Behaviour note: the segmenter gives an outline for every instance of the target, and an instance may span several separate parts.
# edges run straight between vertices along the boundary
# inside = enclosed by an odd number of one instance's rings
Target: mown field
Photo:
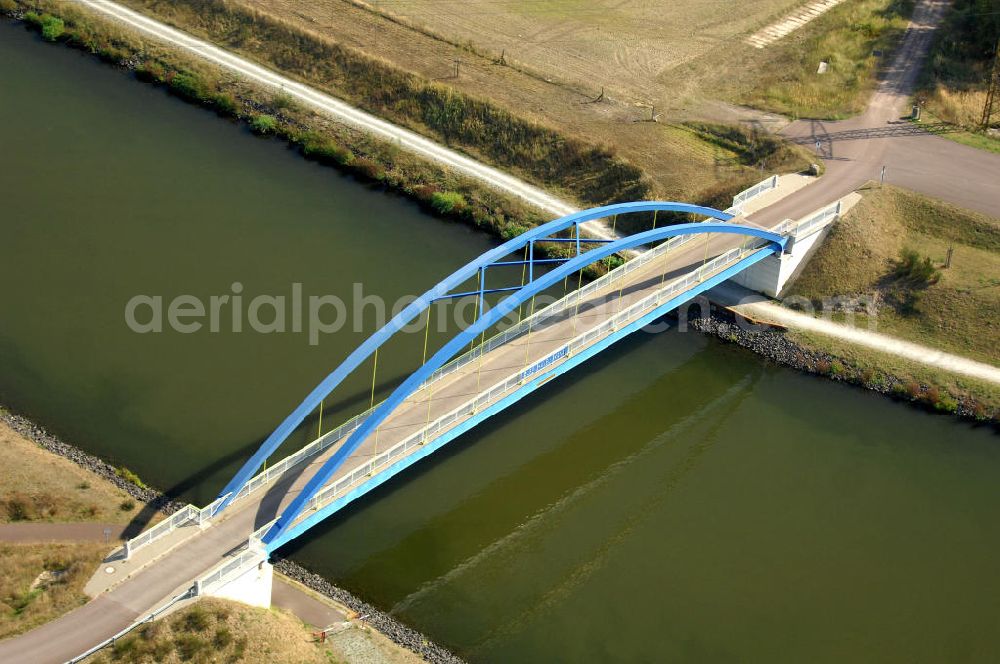
[[[661,3],[637,2],[623,3],[617,0],[429,0],[385,0],[369,3],[383,13],[423,31],[440,36],[453,43],[467,45],[479,53],[505,60],[542,76],[598,92],[601,86],[633,101],[656,101],[651,89],[664,75],[715,49],[723,49],[777,17],[804,3],[800,0],[749,0],[739,3],[739,11],[730,11],[717,3],[694,0],[673,0]],[[314,18],[321,24],[339,13],[344,0],[253,0],[258,5],[286,12],[298,12]]]

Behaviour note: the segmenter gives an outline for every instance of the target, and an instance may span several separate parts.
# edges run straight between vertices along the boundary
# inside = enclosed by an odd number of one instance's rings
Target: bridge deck
[[[581,299],[578,313],[567,310],[524,335],[488,352],[481,358],[419,390],[400,406],[392,416],[349,457],[330,483],[336,483],[378,454],[471,399],[491,385],[520,372],[576,336],[591,329],[627,307],[745,241],[739,236],[717,234],[688,242]],[[123,615],[139,616],[183,589],[244,546],[249,535],[272,521],[303,487],[342,440],[307,461],[292,468],[272,484],[235,502],[202,531],[194,525],[181,528],[171,550],[158,552],[154,566],[146,555],[113,564],[117,578],[133,573],[95,601],[39,629],[50,630],[55,640],[68,625],[91,624],[91,639],[108,636],[100,626],[103,619],[116,615],[119,626]],[[79,612],[93,614],[93,621],[80,621]]]
[[[528,334],[516,338],[418,391],[400,405],[387,420],[353,452],[326,486],[336,484],[379,454],[422,430],[436,420],[465,404],[490,387],[520,373],[551,354],[572,339],[587,332],[678,278],[684,277],[707,261],[743,243],[747,238],[727,235],[715,235],[689,242],[582,299],[578,312],[568,311],[541,323]],[[281,503],[282,509],[301,489],[322,462],[332,455],[342,440],[325,450],[299,477]],[[295,523],[309,516],[308,509]]]

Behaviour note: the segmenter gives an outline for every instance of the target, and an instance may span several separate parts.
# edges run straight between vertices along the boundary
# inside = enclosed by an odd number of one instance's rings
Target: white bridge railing
[[[115,557],[123,557],[127,559],[133,552],[158,540],[180,527],[187,525],[200,525],[208,521],[214,514],[215,510],[224,498],[219,498],[205,507],[201,508],[188,504],[159,523],[131,539],[126,541],[121,552]]]
[[[424,428],[357,467],[346,475],[317,493],[310,501],[303,513],[308,516],[309,512],[321,510],[370,478],[398,461],[463,419],[479,411],[513,391],[541,369],[552,367],[640,317],[722,269],[756,251],[767,251],[761,247],[770,243],[764,240],[756,240],[743,247],[735,247],[707,262],[695,271],[670,283],[618,313],[594,328],[577,336],[534,364],[481,392],[477,396],[432,422]],[[274,522],[270,522],[255,532],[252,538],[261,536]],[[576,302],[586,295],[585,289],[576,292]]]
[[[224,560],[194,581],[192,593],[197,596],[209,594],[245,572],[267,560],[268,555],[258,539],[251,537],[248,542],[246,548],[235,555]]]
[[[685,235],[671,238],[655,247],[638,255],[620,266],[499,333],[435,371],[418,389],[422,390],[453,373],[488,352],[536,329],[550,319],[578,306],[580,300],[635,271],[668,252],[692,241],[695,235]],[[236,502],[271,484],[292,468],[314,457],[355,431],[379,404],[355,416],[252,478],[240,490],[232,500]],[[124,557],[128,558],[135,551],[156,541],[185,525],[201,525],[210,521],[223,498],[219,498],[204,508],[188,505],[155,526],[126,542],[123,548]],[[402,442],[377,459],[393,460],[413,447],[402,447]],[[754,195],[775,185],[764,186],[776,180],[775,176],[740,194],[741,196],[760,188]],[[344,485],[346,477],[334,486],[349,486],[371,471],[356,470],[351,477],[356,478]],[[782,224],[775,232],[788,232]]]
[[[840,215],[842,208],[842,202],[838,201],[820,210],[811,216],[797,221],[785,220],[773,229],[776,233],[792,236],[797,239],[806,237],[820,230],[833,221]]]
[[[734,196],[730,211],[734,210],[739,211],[746,202],[760,195],[765,192],[776,188],[778,184],[778,176],[774,175],[743,191]]]

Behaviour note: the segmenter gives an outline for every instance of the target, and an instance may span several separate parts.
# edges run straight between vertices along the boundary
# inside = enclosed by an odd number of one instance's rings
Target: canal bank
[[[356,132],[344,134],[342,125],[336,140],[330,137],[330,123],[316,124],[315,114],[303,113],[294,98],[223,76],[221,68],[210,68],[176,49],[160,48],[138,39],[131,31],[108,19],[60,3],[9,1],[0,10],[42,34],[47,41],[60,41],[100,57],[103,61],[134,72],[138,79],[164,87],[177,97],[216,111],[219,115],[242,121],[260,136],[277,135],[288,141],[289,146],[311,159],[338,168],[365,183],[393,191],[415,200],[424,210],[436,216],[465,222],[496,237],[507,238],[540,221],[536,213],[510,198],[495,199],[496,192],[469,181],[440,179],[447,176],[430,162],[401,160],[398,147]],[[791,362],[787,365],[921,404],[926,403],[936,411],[970,417],[978,421],[996,420],[1000,412],[995,391],[976,384],[968,388],[947,375],[928,371],[902,371],[890,360],[868,356],[859,359],[852,350],[833,351],[828,339],[801,336],[794,343],[802,351],[827,358],[816,363]],[[610,260],[587,267],[587,276],[593,276],[616,264]],[[560,256],[567,245],[539,245],[540,252]],[[720,188],[713,203],[723,207],[729,196]],[[39,14],[47,8],[56,14]],[[896,389],[886,393],[886,385]]]
[[[596,658],[627,660],[712,655],[801,662],[820,650],[832,661],[882,654],[918,661],[943,654],[956,638],[978,653],[997,652],[988,621],[994,581],[997,450],[992,433],[775,367],[698,334],[638,335],[470,435],[450,451],[346,512],[283,554],[473,660]],[[5,107],[4,151],[19,166],[5,179],[4,272],[3,400],[99,456],[131,469],[179,499],[204,504],[310,384],[358,342],[354,333],[328,338],[315,350],[294,335],[136,335],[122,320],[123,305],[134,293],[219,293],[237,280],[256,293],[282,292],[291,280],[350,296],[352,280],[393,299],[437,279],[441,265],[455,265],[490,244],[461,227],[430,220],[413,206],[329,177],[273,144],[253,139],[153,90],[129,85],[65,50],[14,46],[5,51],[4,84],[14,92]],[[418,345],[381,361],[401,372],[421,356]],[[344,411],[368,405],[371,385],[362,380]],[[909,612],[897,612],[899,596],[906,596]]]

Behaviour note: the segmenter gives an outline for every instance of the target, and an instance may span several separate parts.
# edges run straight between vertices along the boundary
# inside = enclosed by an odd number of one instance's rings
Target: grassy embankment
[[[829,119],[838,119],[862,112],[876,83],[876,73],[880,64],[887,64],[893,47],[904,32],[914,5],[913,0],[855,0],[834,8],[802,29],[767,47],[755,68],[757,72],[751,88],[742,90],[734,95],[735,101],[749,106],[790,116]],[[822,60],[829,64],[826,74],[816,73]],[[882,52],[881,58],[875,54],[878,50]]]
[[[112,646],[86,660],[91,664],[114,662],[124,664],[171,664],[177,662],[292,662],[304,664],[344,661],[343,655],[317,642],[303,624],[291,615],[278,611],[262,609],[207,597],[194,605],[153,623],[141,627]]]
[[[0,543],[0,639],[22,633],[47,622],[85,603],[83,588],[107,552],[107,546],[102,543]]]
[[[431,81],[378,58],[234,2],[182,0],[166,3],[155,0],[139,0],[129,3],[192,32],[280,70],[376,114],[466,152],[586,206],[673,194],[653,181],[639,168],[619,156],[613,148],[593,143],[529,119],[486,98],[464,93],[443,81]],[[797,170],[808,163],[797,148],[783,147],[779,141],[757,139],[752,133],[720,150],[718,141],[704,140],[701,133],[678,128],[687,143],[696,143],[730,164],[725,182],[712,184],[734,193],[761,176],[752,167],[765,158],[771,170]],[[409,178],[404,182],[392,182],[392,163],[399,151],[390,146],[389,155],[363,155],[382,165],[390,184],[434,208],[437,212],[462,216],[495,232],[489,216],[476,213],[477,204],[466,195],[457,207],[433,195],[448,189],[428,177]],[[350,161],[322,140],[322,149],[310,151],[317,155],[331,155],[336,162]],[[342,148],[357,152],[342,133],[329,139]],[[282,133],[281,116],[275,131]]]
[[[125,524],[139,511],[137,503],[114,485],[64,458],[54,455],[16,433],[4,424],[0,424],[0,449],[6,469],[0,483],[0,522],[45,522],[49,523],[86,521]],[[28,543],[0,543],[0,639],[21,633],[50,620],[86,602],[82,589],[109,548],[102,542]]]
[[[967,131],[944,134],[948,138],[975,147],[1000,153],[1000,138],[994,138],[981,131],[980,123],[987,92],[987,85],[1000,32],[1000,0],[956,0],[936,36],[928,64],[922,74],[917,97],[924,101],[924,121],[942,121],[962,126]],[[994,126],[1000,125],[1000,107],[998,110]]]
[[[0,425],[0,455],[8,462],[0,487],[0,523],[19,522],[77,522],[84,521],[124,525],[129,522],[138,511],[136,501],[120,489],[74,463],[45,450],[24,438],[5,425]],[[132,475],[128,470],[122,469],[123,474]]]
[[[1000,339],[1000,221],[893,187],[865,190],[863,200],[838,222],[788,292],[818,302],[824,298],[856,296],[872,303],[867,312],[854,314],[858,325],[867,328],[869,315],[875,315],[878,331],[994,365],[998,363],[997,344]],[[809,345],[825,345],[833,354],[849,356],[854,364],[870,371],[891,361],[888,373],[936,387],[941,397],[957,398],[971,395],[990,408],[1000,407],[1000,388],[888,359],[866,351],[823,342],[819,337],[808,337]],[[952,266],[944,268],[949,247],[953,249]]]
[[[299,619],[282,611],[260,609],[218,599],[203,599],[197,604],[142,629],[87,661],[155,663],[186,661],[203,662],[343,662],[355,657],[402,664],[421,659],[379,633],[357,624],[333,636],[323,645],[315,643],[311,632]],[[0,482],[0,522],[44,521],[58,527],[58,522],[89,521],[100,523],[123,523],[138,511],[136,503],[110,482],[64,458],[47,451],[0,423],[0,451],[9,469]],[[73,542],[17,543],[0,541],[0,639],[15,636],[54,619],[86,602],[83,588],[109,550],[104,542]]]

